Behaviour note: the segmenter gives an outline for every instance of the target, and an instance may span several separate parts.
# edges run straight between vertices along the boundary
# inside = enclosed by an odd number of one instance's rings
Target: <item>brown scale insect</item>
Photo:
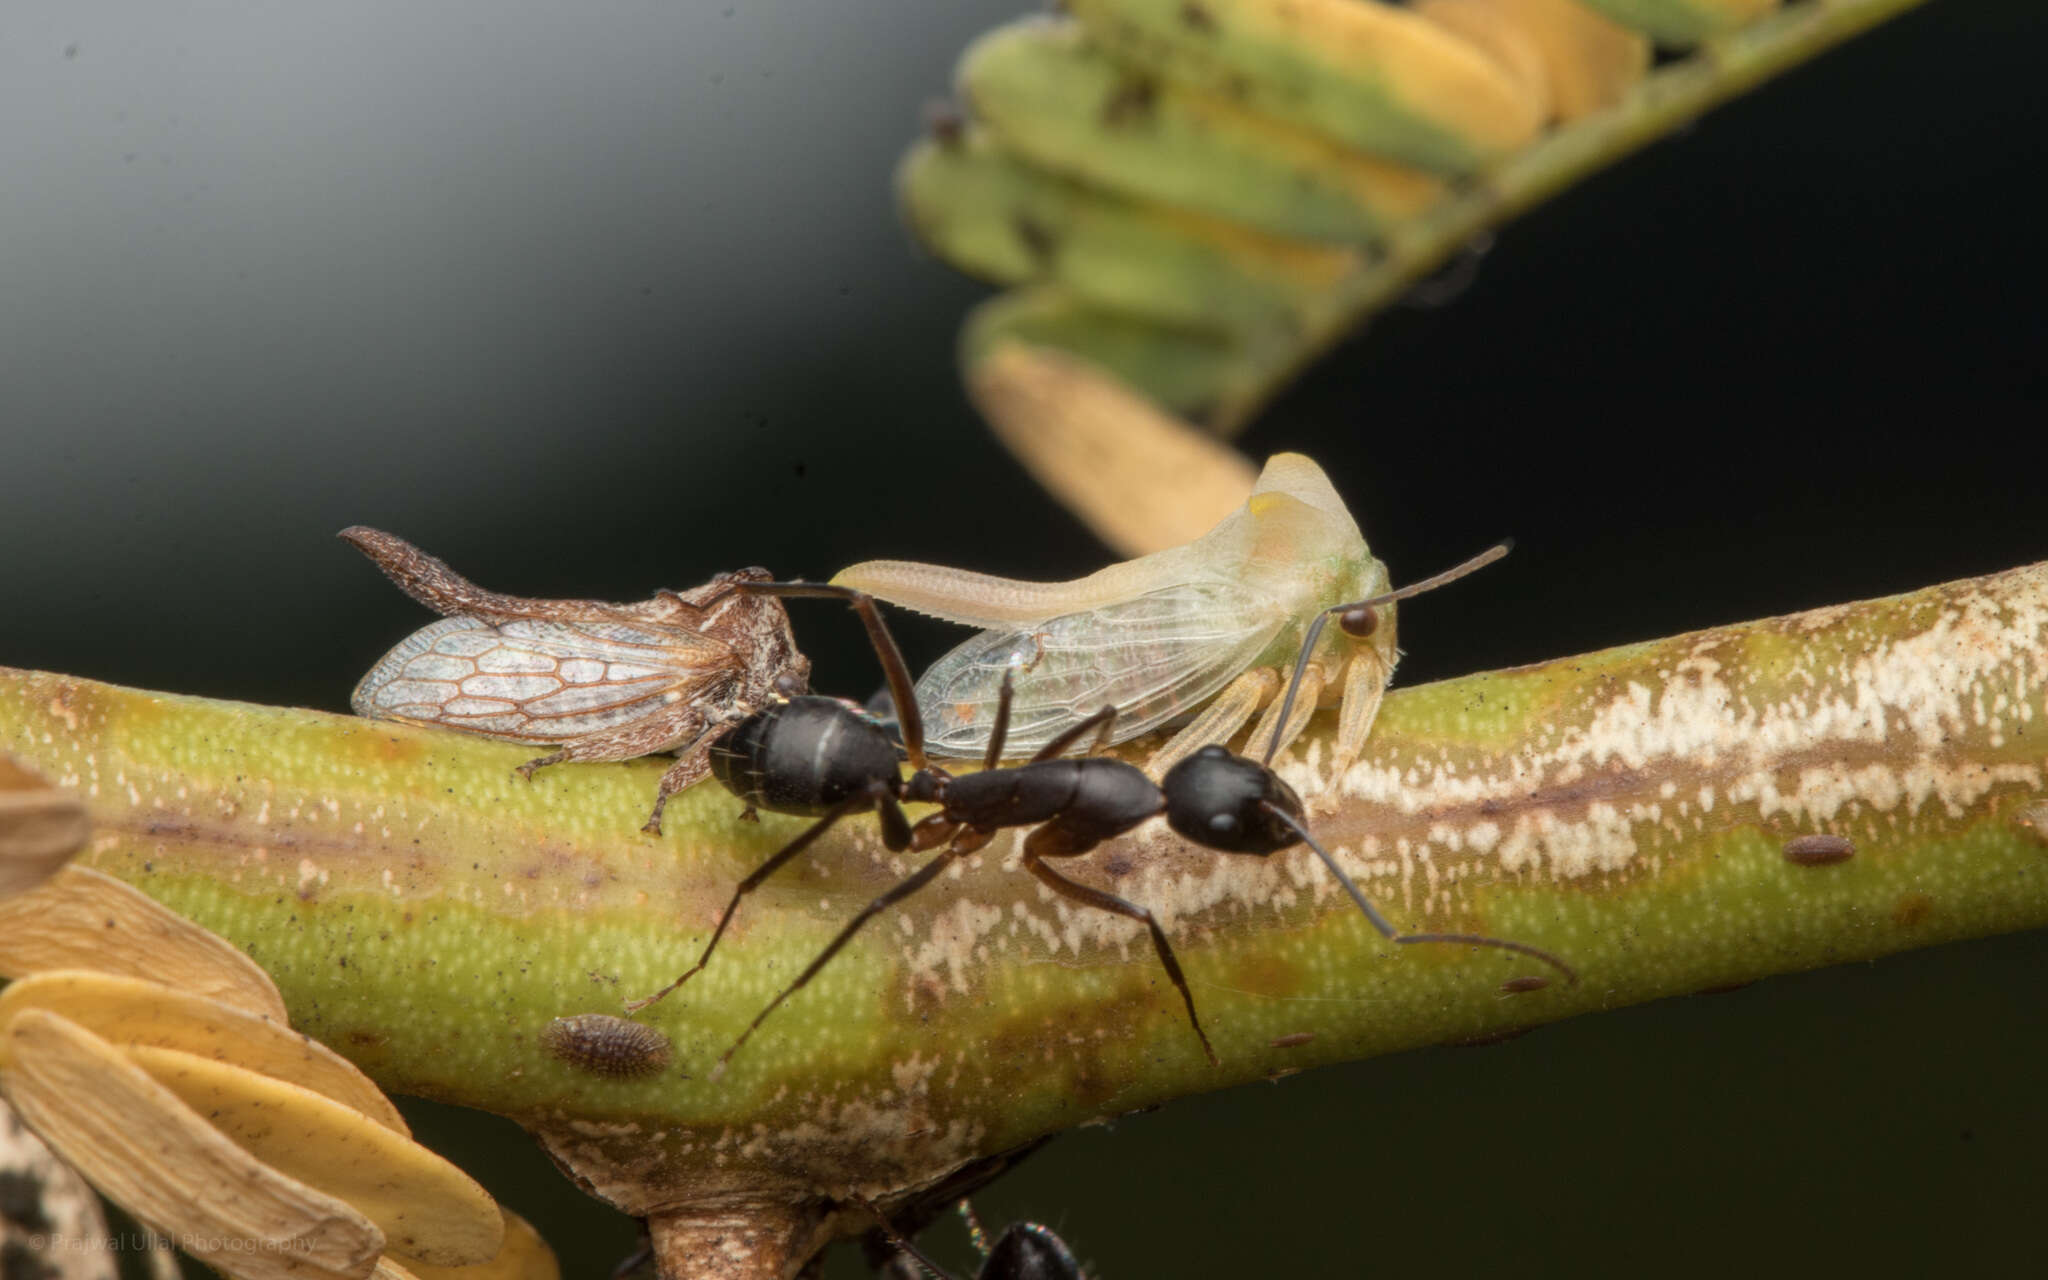
[[[507,741],[558,748],[517,768],[527,780],[540,768],[567,761],[621,761],[672,750],[678,758],[662,777],[645,832],[660,835],[662,812],[670,797],[708,776],[710,745],[755,711],[806,689],[810,662],[798,651],[781,601],[735,588],[772,576],[758,567],[718,575],[705,585],[680,592],[663,588],[645,603],[617,604],[586,600],[524,598],[485,591],[400,537],[356,525],[338,535],[372,560],[402,591],[444,618],[412,634],[377,663],[352,693],[351,706],[360,716],[453,729]]]
[[[672,1046],[668,1038],[653,1028],[623,1017],[599,1013],[587,1013],[556,1018],[541,1031],[540,1044],[549,1056],[586,1073],[613,1079],[638,1079],[654,1075],[666,1068],[672,1060]]]
[[[1282,1035],[1274,1038],[1269,1042],[1269,1047],[1276,1049],[1287,1049],[1305,1046],[1316,1039],[1316,1033],[1310,1032],[1299,1032]]]
[[[1782,845],[1782,854],[1786,861],[1801,866],[1812,867],[1827,866],[1850,860],[1856,854],[1856,847],[1851,839],[1835,834],[1809,834],[1792,838]]]
[[[1550,985],[1549,977],[1540,975],[1525,975],[1504,980],[1498,989],[1504,994],[1519,994],[1544,989]]]

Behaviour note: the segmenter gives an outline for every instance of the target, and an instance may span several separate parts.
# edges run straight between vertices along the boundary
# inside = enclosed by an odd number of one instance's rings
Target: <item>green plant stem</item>
[[[1055,901],[1016,868],[1009,834],[872,927],[757,1033],[720,1081],[708,1077],[717,1054],[859,905],[919,863],[880,850],[871,818],[851,819],[751,898],[707,971],[641,1018],[673,1039],[674,1063],[652,1079],[604,1079],[547,1056],[539,1032],[559,1014],[619,1011],[693,962],[734,883],[804,825],[773,815],[745,824],[731,796],[702,785],[672,804],[663,839],[637,831],[662,762],[556,767],[521,781],[522,747],[328,714],[150,694],[57,675],[0,670],[0,746],[84,797],[96,826],[87,859],[234,940],[276,976],[297,1025],[351,1056],[389,1088],[503,1112],[533,1128],[577,1178],[632,1213],[780,1214],[789,1258],[829,1229],[827,1201],[854,1191],[886,1203],[974,1158],[1176,1096],[1406,1047],[1489,1036],[1587,1011],[2048,922],[2048,565],[1890,597],[1390,693],[1365,757],[1342,780],[1326,777],[1329,725],[1320,723],[1282,772],[1309,799],[1318,833],[1400,928],[1497,934],[1556,951],[1582,979],[1510,994],[1502,983],[1546,972],[1524,957],[1457,946],[1393,947],[1377,936],[1305,848],[1261,860],[1194,850],[1153,824],[1076,864],[1076,874],[1160,911],[1224,1064],[1209,1067],[1141,932],[1129,922]],[[1848,838],[1854,856],[1827,866],[1788,860],[1786,841],[1818,832]]]

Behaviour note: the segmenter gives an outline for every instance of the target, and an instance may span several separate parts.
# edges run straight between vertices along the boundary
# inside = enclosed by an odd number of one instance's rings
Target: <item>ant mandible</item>
[[[1398,932],[1308,831],[1304,805],[1288,784],[1264,763],[1209,745],[1172,768],[1158,784],[1130,763],[1109,756],[1062,757],[1091,732],[1104,742],[1117,712],[1106,706],[1066,731],[1022,765],[999,768],[1012,698],[1006,677],[982,772],[956,777],[928,760],[907,666],[872,598],[856,590],[827,584],[740,582],[730,590],[787,597],[843,599],[858,613],[884,669],[913,774],[903,779],[896,745],[876,722],[840,699],[804,694],[748,715],[711,749],[711,773],[752,810],[819,816],[817,821],[740,882],[697,962],[665,988],[625,1006],[635,1012],[668,995],[705,967],[743,898],[846,816],[867,807],[877,812],[883,846],[892,851],[941,849],[935,857],[865,906],[757,1016],[717,1061],[715,1078],[770,1014],[814,977],[870,919],[925,887],[961,857],[981,849],[1005,828],[1033,828],[1022,841],[1024,868],[1061,897],[1142,922],[1210,1063],[1218,1062],[1173,949],[1150,909],[1066,877],[1049,860],[1076,857],[1164,812],[1169,826],[1188,841],[1218,852],[1264,856],[1304,843],[1319,857],[1377,931],[1394,943],[1430,942],[1492,947],[1533,957],[1576,982],[1575,972],[1556,956],[1528,944],[1478,934]],[[1314,628],[1334,617],[1347,631],[1370,630],[1377,607],[1442,585],[1506,554],[1505,543],[1447,572],[1398,590],[1324,611]],[[940,809],[912,826],[901,810],[901,803],[936,803]],[[1295,696],[1305,662],[1297,664],[1279,723]]]

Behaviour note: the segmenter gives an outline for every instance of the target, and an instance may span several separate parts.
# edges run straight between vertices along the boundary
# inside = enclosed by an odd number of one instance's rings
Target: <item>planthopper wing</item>
[[[1014,671],[1014,700],[1005,757],[1032,755],[1066,729],[1107,704],[1118,708],[1112,742],[1128,741],[1196,709],[1249,666],[1273,642],[1289,615],[1264,593],[1228,580],[1177,584],[1087,611],[1067,614],[1018,629],[984,631],[941,658],[919,681],[915,692],[926,721],[928,752],[943,758],[972,759],[985,754],[1005,670]]]
[[[552,621],[519,617],[494,624],[469,617],[449,617],[419,630],[391,650],[361,681],[350,698],[357,715],[444,727],[522,743],[557,743],[628,724],[677,701],[693,700],[734,673],[738,660],[727,646],[694,632],[645,628],[612,621]]]

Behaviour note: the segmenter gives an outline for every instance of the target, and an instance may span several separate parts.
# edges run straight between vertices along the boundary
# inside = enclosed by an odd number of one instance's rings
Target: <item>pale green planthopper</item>
[[[1393,605],[1340,613],[1335,627],[1316,626],[1319,615],[1389,591],[1389,571],[1370,552],[1354,520],[1320,467],[1302,454],[1282,453],[1270,458],[1245,504],[1198,539],[1064,583],[1033,583],[913,562],[870,561],[847,568],[832,580],[895,604],[984,631],[941,658],[916,684],[931,755],[954,759],[979,758],[989,741],[1003,674],[1014,671],[1015,693],[1008,743],[1012,755],[1031,754],[1105,704],[1117,708],[1112,741],[1127,741],[1193,714],[1193,718],[1149,760],[1154,777],[1206,743],[1227,743],[1263,705],[1266,710],[1246,749],[1264,755],[1285,701],[1276,697],[1311,631],[1318,632],[1277,745],[1285,747],[1326,699],[1342,699],[1334,765],[1346,768],[1362,750],[1397,658]]]

